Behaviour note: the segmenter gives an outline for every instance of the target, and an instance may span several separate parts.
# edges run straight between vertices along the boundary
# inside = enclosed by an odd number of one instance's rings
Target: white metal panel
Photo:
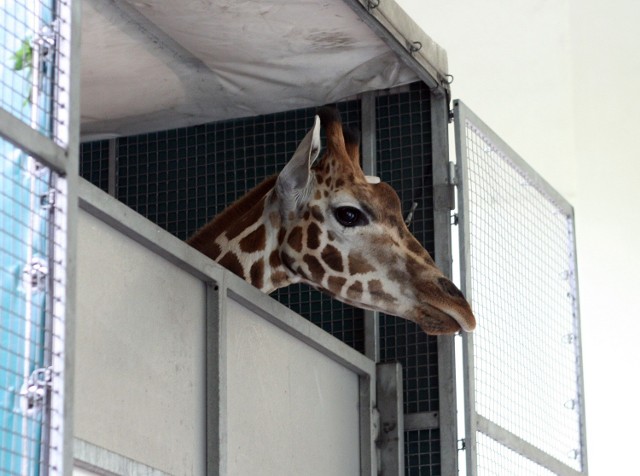
[[[82,210],[79,216],[77,331],[75,382],[75,436],[96,445],[172,474],[204,474],[205,456],[204,318],[205,314],[205,289],[201,281]]]
[[[345,475],[360,475],[359,394],[359,379],[357,374],[244,307],[233,299],[229,299],[227,307],[227,326],[228,440],[228,475],[264,475],[302,474],[306,476]]]

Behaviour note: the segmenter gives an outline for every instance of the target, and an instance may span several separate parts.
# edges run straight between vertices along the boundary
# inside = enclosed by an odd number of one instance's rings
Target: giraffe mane
[[[197,248],[203,250],[213,245],[216,238],[223,232],[230,228],[237,219],[249,212],[268,192],[274,188],[278,175],[274,175],[267,178],[262,182],[251,190],[245,195],[234,202],[217,215],[213,220],[209,222],[193,234],[187,241],[189,245]]]

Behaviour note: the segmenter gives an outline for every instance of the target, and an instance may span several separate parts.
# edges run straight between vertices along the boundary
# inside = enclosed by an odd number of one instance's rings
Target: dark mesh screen
[[[108,192],[109,152],[109,140],[99,141],[89,142],[81,144],[81,150],[79,163],[80,165],[80,176],[81,176],[104,191]]]

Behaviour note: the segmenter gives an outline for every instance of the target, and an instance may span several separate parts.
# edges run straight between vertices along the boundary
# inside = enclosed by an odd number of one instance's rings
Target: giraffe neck
[[[284,231],[281,227],[281,218],[276,205],[274,186],[277,176],[267,179],[243,197],[234,203],[190,238],[188,243],[226,268],[247,281],[265,293],[269,293],[277,289],[299,281],[299,279],[290,273],[282,263],[278,252],[279,242],[284,239]]]

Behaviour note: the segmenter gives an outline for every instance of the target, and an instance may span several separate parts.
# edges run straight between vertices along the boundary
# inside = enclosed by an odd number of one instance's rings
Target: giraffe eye
[[[335,208],[334,215],[337,221],[343,226],[347,227],[351,227],[360,226],[368,224],[368,221],[364,214],[358,209],[354,207],[346,206]]]

